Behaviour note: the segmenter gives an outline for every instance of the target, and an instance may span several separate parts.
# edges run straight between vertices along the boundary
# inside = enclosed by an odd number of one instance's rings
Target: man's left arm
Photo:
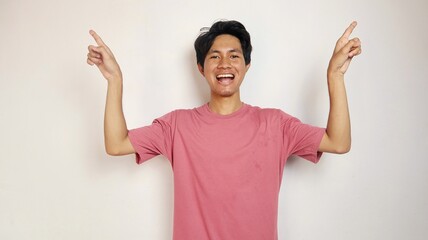
[[[344,76],[353,58],[361,53],[361,43],[358,38],[348,39],[357,24],[356,22],[353,22],[346,30],[337,42],[331,59],[329,65],[327,73],[328,87],[330,102],[330,108],[326,131],[321,141],[318,151],[343,154],[349,151],[351,147],[351,129],[346,90],[344,80]]]

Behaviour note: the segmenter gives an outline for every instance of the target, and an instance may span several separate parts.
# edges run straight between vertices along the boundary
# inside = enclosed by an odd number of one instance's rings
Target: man
[[[98,46],[89,46],[88,64],[97,66],[108,82],[108,87],[105,114],[105,146],[108,154],[113,155],[136,154],[137,162],[141,163],[159,154],[164,155],[171,163],[174,174],[174,223],[173,240],[229,239],[262,240],[277,239],[277,222],[278,196],[285,162],[290,155],[297,155],[314,162],[318,161],[322,152],[345,153],[349,151],[351,145],[350,122],[344,80],[344,75],[353,57],[361,54],[361,44],[358,38],[348,39],[356,25],[356,21],[351,24],[336,44],[328,69],[328,85],[330,100],[330,112],[326,129],[303,124],[297,119],[277,109],[263,109],[243,103],[240,98],[240,86],[250,65],[252,48],[249,34],[241,23],[234,21],[218,21],[207,32],[203,32],[195,41],[198,69],[205,78],[211,90],[210,102],[194,109],[173,111],[154,121],[152,125],[128,131],[122,109],[122,73],[111,51],[94,31],[90,31]]]

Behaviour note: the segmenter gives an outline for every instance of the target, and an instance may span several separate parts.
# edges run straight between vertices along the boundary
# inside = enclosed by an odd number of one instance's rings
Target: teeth
[[[216,76],[218,77],[216,78],[232,78],[235,76],[232,74],[221,74]]]

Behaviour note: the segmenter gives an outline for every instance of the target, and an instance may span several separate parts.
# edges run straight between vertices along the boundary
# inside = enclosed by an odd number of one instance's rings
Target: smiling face
[[[206,56],[204,63],[204,67],[198,65],[199,70],[209,84],[211,91],[211,98],[234,97],[239,101],[239,88],[244,78],[246,73],[250,66],[250,64],[246,65],[243,54],[241,44],[238,38],[228,34],[224,34],[216,37],[211,47]]]

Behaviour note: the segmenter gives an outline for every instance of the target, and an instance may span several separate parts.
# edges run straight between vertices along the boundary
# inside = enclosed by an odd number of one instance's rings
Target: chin
[[[231,97],[235,95],[236,93],[237,95],[237,92],[225,90],[222,91],[213,93],[216,95],[222,97]]]

